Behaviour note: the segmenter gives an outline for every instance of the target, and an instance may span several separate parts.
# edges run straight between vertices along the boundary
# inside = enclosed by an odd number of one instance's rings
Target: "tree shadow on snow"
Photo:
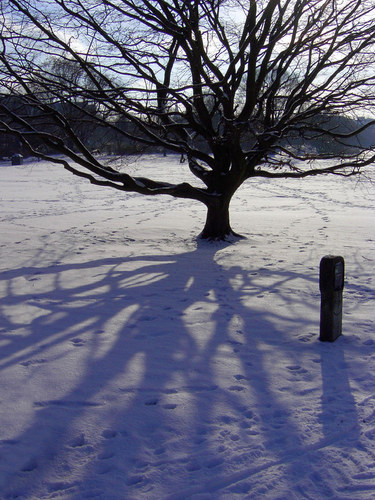
[[[1,453],[11,458],[2,468],[3,489],[7,497],[37,494],[45,487],[51,494],[64,492],[74,498],[116,494],[123,498],[187,498],[195,493],[210,492],[221,489],[244,496],[264,488],[261,473],[267,471],[269,478],[268,488],[290,489],[288,482],[300,476],[302,463],[292,457],[306,455],[338,440],[337,408],[346,414],[345,428],[356,434],[357,416],[345,368],[345,343],[338,344],[338,354],[329,356],[324,347],[312,339],[318,324],[302,316],[310,296],[297,289],[291,301],[290,291],[299,279],[308,284],[313,278],[273,268],[254,269],[247,264],[226,268],[224,260],[217,259],[218,247],[204,243],[193,251],[179,254],[100,259],[92,262],[26,267],[5,272],[0,275],[6,290],[2,308],[9,313],[1,319],[0,332],[4,344],[0,357],[2,369],[22,366],[25,374],[17,377],[33,391],[33,379],[41,388],[45,379],[45,392],[32,394],[33,407],[26,410],[29,420],[22,433],[1,442]],[[311,429],[321,429],[321,436],[310,435],[301,425],[302,412],[311,416]],[[304,361],[321,365],[321,380],[314,380]],[[333,402],[332,379],[338,400]],[[296,337],[291,339],[290,330],[296,330]]]

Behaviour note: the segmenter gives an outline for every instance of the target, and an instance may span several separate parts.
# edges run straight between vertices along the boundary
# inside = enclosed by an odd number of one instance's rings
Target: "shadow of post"
[[[349,368],[345,358],[346,345],[350,345],[344,335],[338,339],[332,344],[323,343],[320,347],[322,386],[321,407],[321,412],[320,419],[324,436],[330,442],[339,441],[345,436],[350,436],[355,441],[358,439],[360,431],[356,406],[348,376]]]

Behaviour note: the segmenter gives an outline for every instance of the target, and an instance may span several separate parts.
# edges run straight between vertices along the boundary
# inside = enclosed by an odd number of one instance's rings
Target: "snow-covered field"
[[[232,226],[248,238],[233,245],[198,243],[194,238],[203,227],[204,207],[189,201],[165,197],[151,198],[95,187],[51,164],[30,162],[18,167],[0,163],[0,340],[1,366],[0,389],[0,499],[120,499],[124,500],[231,499],[375,499],[375,327],[374,323],[375,231],[375,190],[370,181],[332,177],[282,181],[257,180],[248,182],[239,192],[232,205]],[[346,286],[344,292],[343,336],[333,343],[319,342],[320,294],[318,284],[320,258],[327,254],[343,255],[346,263]],[[150,157],[141,160],[147,174],[163,169],[166,178],[177,179],[180,166],[177,157]]]

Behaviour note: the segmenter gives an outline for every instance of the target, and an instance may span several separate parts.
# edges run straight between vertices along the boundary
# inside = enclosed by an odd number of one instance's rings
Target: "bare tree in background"
[[[234,234],[229,223],[229,204],[236,190],[250,177],[297,178],[321,174],[353,175],[374,161],[375,152],[354,139],[374,122],[357,120],[355,127],[345,132],[330,117],[338,115],[350,117],[371,116],[375,99],[375,3],[371,0],[100,0],[2,0],[0,8],[1,24],[0,57],[0,132],[17,135],[33,153],[61,164],[73,173],[86,178],[95,184],[147,195],[165,194],[199,201],[207,206],[207,219],[201,238],[224,239]],[[186,157],[190,169],[199,182],[175,184],[130,175],[101,163],[76,131],[62,105],[67,103],[80,109],[90,123],[94,121],[146,146],[158,146]],[[315,140],[323,139],[341,146],[326,151],[312,148]],[[46,150],[63,154],[64,158],[35,151],[35,141],[45,144]],[[56,78],[56,69],[65,65],[72,71],[64,77]],[[115,117],[120,117],[132,126],[117,127]],[[9,106],[10,97],[18,99],[22,106]],[[55,68],[45,62],[53,57]]]

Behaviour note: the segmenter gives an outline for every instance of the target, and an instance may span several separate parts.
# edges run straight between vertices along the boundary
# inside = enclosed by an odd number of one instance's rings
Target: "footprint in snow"
[[[365,432],[365,434],[364,434],[367,438],[371,440],[375,440],[375,428],[372,428]]]
[[[370,339],[369,339],[365,341],[364,340],[363,345],[369,346],[367,345],[372,345],[374,344],[374,340]]]
[[[79,338],[75,338],[70,341],[75,347],[79,347],[84,345],[85,341],[83,339]]]
[[[219,387],[216,385],[209,385],[205,386],[193,385],[191,386],[186,386],[185,389],[189,391],[195,392],[212,391],[216,390]]]
[[[158,403],[159,402],[157,398],[153,398],[146,400],[145,403],[146,406],[156,406]]]
[[[100,475],[103,475],[109,473],[113,468],[112,466],[106,463],[102,463],[102,462],[95,467],[96,469],[96,473]]]
[[[307,373],[307,370],[298,365],[289,365],[291,366],[286,366],[287,369],[292,372],[305,373]]]
[[[220,417],[220,421],[224,424],[232,424],[237,422],[238,420],[238,419],[229,415],[224,415]]]
[[[117,432],[115,430],[107,429],[103,431],[101,435],[102,435],[103,438],[107,439],[111,439],[117,436]]]
[[[314,335],[312,334],[308,334],[304,335],[300,335],[299,337],[296,338],[301,342],[311,342],[309,341],[313,340]]]
[[[86,401],[80,401],[58,400],[47,400],[45,401],[37,401],[33,403],[33,406],[37,408],[56,407],[61,407],[70,409],[90,407],[99,407],[103,404],[94,402]]]
[[[236,385],[232,385],[234,386],[230,386],[229,389],[231,391],[237,391],[237,392],[245,390],[245,387]]]
[[[33,359],[22,362],[19,364],[25,367],[27,367],[31,365],[36,365],[41,364],[47,362],[47,359],[42,358],[40,359]]]
[[[104,451],[98,455],[98,459],[101,460],[107,460],[114,457],[114,453],[112,451],[106,450],[108,451]]]
[[[131,476],[127,479],[126,484],[129,486],[133,486],[137,484],[142,482],[144,478],[140,475],[133,475],[135,476]]]
[[[253,411],[249,410],[247,410],[243,412],[243,414],[246,418],[251,419],[255,416],[254,415]]]
[[[177,406],[177,404],[167,404],[163,405],[164,410],[165,409],[172,410],[176,408]]]
[[[201,469],[201,467],[198,462],[193,461],[186,466],[186,470],[189,472],[193,472],[197,471]]]
[[[223,459],[221,458],[214,458],[212,459],[207,461],[205,465],[206,468],[214,468],[219,466],[222,465],[223,461]]]
[[[31,472],[37,468],[38,466],[37,461],[34,459],[36,458],[32,458],[28,460],[21,469],[21,472]]]
[[[4,440],[0,440],[0,444],[5,445],[15,445],[19,443],[19,441],[15,439],[2,439]]]
[[[166,452],[166,448],[164,447],[160,447],[154,450],[154,454],[158,456],[159,455],[161,455],[165,453]]]
[[[70,445],[72,448],[81,447],[85,445],[85,437],[83,433],[80,434],[73,438],[70,444]]]

